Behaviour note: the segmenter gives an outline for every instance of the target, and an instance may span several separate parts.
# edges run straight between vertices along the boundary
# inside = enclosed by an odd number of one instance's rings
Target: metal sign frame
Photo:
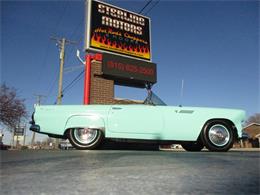
[[[152,60],[152,52],[151,25],[151,20],[150,18],[134,12],[115,6],[101,1],[95,0],[87,0],[86,3],[85,7],[86,11],[85,20],[85,42],[84,46],[86,51],[96,52],[103,53],[107,53],[135,59],[151,62]],[[120,53],[121,52],[116,52],[105,50],[95,48],[91,47],[90,43],[91,39],[91,20],[92,12],[91,14],[92,3],[93,1],[106,5],[110,7],[124,11],[132,14],[138,16],[142,17],[148,20],[149,29],[148,27],[149,33],[149,43],[150,59],[148,59],[128,54]]]

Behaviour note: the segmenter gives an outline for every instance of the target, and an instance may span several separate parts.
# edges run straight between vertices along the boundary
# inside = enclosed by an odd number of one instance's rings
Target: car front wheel
[[[217,121],[212,121],[207,123],[203,129],[202,132],[201,136],[204,144],[208,150],[209,149],[211,151],[224,152],[228,151],[233,145],[234,141],[234,133],[231,125],[228,123],[224,121],[216,120]]]
[[[83,150],[86,149],[94,149],[98,147],[101,142],[103,138],[102,132],[98,129],[82,128],[76,128],[72,129],[69,129],[68,133],[68,137],[70,141],[70,142],[75,148]]]

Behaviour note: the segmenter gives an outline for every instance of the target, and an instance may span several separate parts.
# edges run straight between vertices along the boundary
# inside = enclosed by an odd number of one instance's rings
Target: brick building
[[[114,104],[114,81],[103,78],[102,77],[101,64],[102,66],[101,62],[93,60],[91,64],[91,75],[90,94],[90,104]]]
[[[91,63],[91,75],[90,94],[90,104],[139,104],[143,103],[143,101],[135,100],[128,100],[117,98],[114,97],[114,80],[111,80],[103,78],[102,67],[102,63],[99,61],[93,60]]]
[[[246,144],[250,147],[259,147],[260,139],[260,124],[258,123],[253,123],[251,124],[250,124],[244,128],[245,134],[246,132],[248,136],[248,140],[247,143],[244,144]]]

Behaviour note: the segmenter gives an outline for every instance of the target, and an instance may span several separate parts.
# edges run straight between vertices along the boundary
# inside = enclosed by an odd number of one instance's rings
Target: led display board
[[[152,84],[156,83],[157,79],[156,64],[154,63],[134,59],[115,55],[107,54],[103,54],[102,66],[102,70],[103,76],[114,80],[115,84],[122,85],[140,87],[145,87],[145,84],[149,83]]]
[[[86,51],[91,51],[104,53],[104,52],[136,58],[148,61],[151,61],[151,49],[150,20],[149,18],[136,13],[125,10],[106,3],[94,0],[88,0],[88,10],[85,43],[85,47]]]

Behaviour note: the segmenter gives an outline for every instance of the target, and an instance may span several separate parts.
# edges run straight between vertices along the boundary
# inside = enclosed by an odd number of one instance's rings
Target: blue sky
[[[152,88],[168,105],[177,105],[181,103],[185,106],[220,107],[231,108],[238,108],[246,110],[248,116],[260,111],[260,101],[259,34],[259,1],[199,1],[195,0],[167,1],[161,0],[148,15],[152,22],[152,46],[153,62],[157,63],[157,69],[158,83]],[[20,97],[26,99],[26,105],[29,113],[31,113],[36,99],[33,94],[39,94],[47,96],[43,101],[44,104],[52,104],[56,101],[58,84],[57,83],[59,64],[59,52],[54,41],[50,40],[50,36],[64,37],[70,40],[77,41],[78,45],[68,45],[66,49],[65,67],[80,65],[75,55],[76,49],[80,49],[83,57],[84,25],[84,1],[22,1],[1,1],[1,71],[0,78],[1,82],[17,89]],[[81,104],[83,97],[83,79],[82,79],[64,94],[63,104]],[[146,94],[145,90],[116,86],[115,91],[116,96],[131,99],[143,99]],[[140,11],[147,1],[123,1],[105,1],[118,6],[136,12]],[[79,69],[74,72],[64,74],[64,88],[83,70]],[[184,91],[182,101],[180,95],[182,78],[184,82]],[[152,5],[158,0],[153,0]],[[148,8],[142,13],[147,12]]]

